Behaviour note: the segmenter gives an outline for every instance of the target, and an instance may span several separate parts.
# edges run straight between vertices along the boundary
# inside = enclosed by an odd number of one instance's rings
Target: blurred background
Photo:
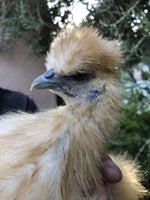
[[[120,82],[124,105],[124,108],[121,113],[119,126],[117,129],[117,136],[110,142],[109,149],[115,153],[122,153],[126,152],[141,164],[141,168],[146,174],[143,183],[149,191],[150,185],[150,96],[150,0],[91,0],[89,1],[81,0],[8,0],[1,0],[0,3],[0,87],[13,90],[19,91],[33,98],[35,102],[40,109],[45,109],[54,107],[61,102],[54,95],[47,91],[29,91],[30,85],[36,77],[45,71],[44,64],[45,56],[51,42],[56,35],[57,31],[65,26],[71,27],[73,25],[93,25],[99,29],[102,35],[110,39],[117,39],[119,44],[124,52],[125,62],[120,70],[121,78]],[[150,199],[150,191],[148,193],[145,199]]]

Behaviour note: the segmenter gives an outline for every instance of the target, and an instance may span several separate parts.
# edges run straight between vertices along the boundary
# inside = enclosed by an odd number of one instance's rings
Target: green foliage
[[[123,111],[121,112],[119,129],[118,127],[117,131],[117,135],[114,139],[113,141],[110,141],[109,148],[109,150],[114,152],[117,153],[122,153],[126,152],[130,155],[132,155],[133,159],[138,160],[141,165],[142,172],[146,172],[143,183],[148,190],[150,189],[150,173],[149,175],[150,167],[150,103],[148,103],[147,102],[147,98],[145,97],[142,98],[142,101],[138,99],[140,95],[143,95],[143,88],[138,85],[136,87],[135,84],[130,86],[131,87],[126,87],[126,83],[124,86],[123,100],[126,102]],[[148,96],[148,91],[150,94],[150,85],[145,85],[144,90],[146,90]],[[148,193],[148,195],[144,198],[146,199],[150,199],[150,193]],[[142,102],[146,102],[147,104],[146,104]],[[150,102],[150,98],[148,101]]]
[[[150,9],[150,0],[144,0],[143,1],[137,0],[126,0],[128,1],[120,0],[107,0],[103,1],[99,0],[95,0],[96,4],[94,4],[89,13],[84,23],[85,24],[92,24],[100,29],[103,35],[112,39],[118,39],[122,42],[122,46],[125,51],[126,63],[125,67],[129,70],[132,65],[139,62],[150,62],[150,45],[149,47],[150,41],[150,12],[148,12]]]
[[[71,13],[71,10],[67,9],[74,3],[70,0],[59,0],[55,1],[49,0],[31,0],[33,1],[27,0],[5,0],[0,2],[0,41],[8,41],[13,38],[23,37],[24,38],[29,50],[31,53],[42,54],[46,52],[49,48],[49,45],[53,39],[57,32],[60,28],[60,21],[63,25],[68,23],[68,17]],[[62,14],[61,11],[63,8],[64,12]],[[59,18],[59,20],[55,19]]]
[[[119,40],[121,45],[124,52],[125,62],[123,66],[120,70],[123,95],[123,101],[125,105],[120,117],[120,124],[117,130],[117,135],[114,139],[109,146],[109,150],[113,151],[117,153],[122,153],[127,152],[134,158],[140,162],[143,171],[147,171],[147,175],[144,179],[144,185],[149,191],[150,187],[150,118],[150,44],[150,0],[126,0],[128,1],[120,0],[95,0],[95,4],[89,9],[89,13],[86,19],[83,24],[89,24],[98,27],[102,34],[107,37],[113,39]],[[150,191],[145,198],[146,199],[150,199]]]
[[[124,89],[123,96],[123,100],[125,104],[124,108],[121,113],[120,119],[120,125],[117,131],[118,132],[117,137],[112,143],[110,147],[111,148],[113,148],[115,143],[116,146],[115,151],[120,151],[124,152],[127,151],[132,154],[135,158],[140,151],[140,147],[144,145],[148,138],[149,140],[150,138],[150,133],[149,135],[150,130],[150,126],[149,122],[150,116],[150,104],[140,104],[143,103],[138,101],[139,95],[139,94],[142,95],[143,91],[142,84],[139,86],[131,85],[130,87],[126,87],[126,83],[125,85],[123,85]],[[150,86],[148,85],[146,86],[145,86],[144,90],[149,90],[150,92]],[[145,97],[143,101],[145,101],[147,97]],[[147,157],[145,161],[150,158]],[[147,156],[149,156],[148,153]]]

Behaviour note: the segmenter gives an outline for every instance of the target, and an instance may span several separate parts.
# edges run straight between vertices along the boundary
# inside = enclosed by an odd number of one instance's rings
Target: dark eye
[[[80,81],[84,81],[88,76],[88,74],[84,73],[78,73],[74,75],[71,77],[75,80]]]

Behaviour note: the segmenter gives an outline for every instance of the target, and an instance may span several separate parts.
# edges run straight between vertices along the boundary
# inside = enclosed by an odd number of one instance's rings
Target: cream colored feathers
[[[113,134],[121,104],[116,81],[118,74],[116,68],[121,63],[121,53],[115,42],[104,39],[99,35],[98,31],[92,28],[74,28],[74,29],[61,31],[52,44],[46,59],[46,66],[49,71],[35,81],[32,87],[43,88],[49,88],[55,93],[63,97],[68,105],[53,110],[32,114],[9,114],[0,118],[0,200],[95,200],[95,192],[97,188],[103,188],[103,179],[101,174],[102,158],[106,153],[105,146],[107,139]],[[113,158],[122,171],[123,175],[123,179],[120,183],[112,185],[106,185],[109,190],[109,194],[113,200],[135,200],[144,195],[145,191],[142,186],[134,163],[120,156],[117,157],[113,156]]]
[[[114,67],[118,66],[122,60],[121,59],[121,53],[115,41],[109,41],[103,38],[96,29],[92,28],[76,28],[74,29],[66,29],[63,31],[61,31],[51,45],[50,51],[47,55],[46,62],[46,66],[47,70],[53,67],[55,72],[68,75],[84,70],[88,70],[100,72],[106,74],[104,73],[110,74],[108,72],[115,73]]]

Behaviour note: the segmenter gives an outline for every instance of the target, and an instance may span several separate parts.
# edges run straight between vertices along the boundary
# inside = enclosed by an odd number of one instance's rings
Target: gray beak
[[[57,76],[53,70],[54,69],[50,69],[50,70],[40,76],[35,79],[31,85],[31,89],[30,87],[31,91],[33,89],[54,89],[54,90],[58,88],[62,85],[64,84],[64,80]]]

